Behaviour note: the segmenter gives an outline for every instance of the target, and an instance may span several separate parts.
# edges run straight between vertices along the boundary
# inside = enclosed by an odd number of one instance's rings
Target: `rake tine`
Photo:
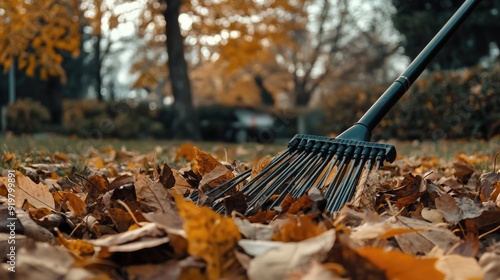
[[[224,189],[218,194],[222,195],[226,194],[226,193],[246,179],[247,179],[251,172],[251,169],[248,169],[229,180],[217,187],[207,192],[207,195],[210,195],[216,193],[222,189]]]
[[[314,182],[316,182],[318,178],[321,173],[326,167],[331,160],[333,156],[334,155],[330,155],[328,156],[327,156],[323,162],[322,162],[320,167],[316,169],[315,173],[307,179],[307,181],[299,188],[295,190],[292,194],[293,197],[299,197],[303,195],[312,187],[313,187]]]
[[[262,190],[259,190],[259,186],[256,186],[249,195],[250,196],[254,194],[258,191],[260,191],[258,196],[254,197],[248,205],[249,209],[254,207],[258,201],[266,201],[288,180],[292,177],[297,170],[307,163],[307,162],[314,154],[310,154],[304,159],[301,157],[297,157],[287,168],[284,172],[279,173],[279,176],[272,181],[271,185],[266,188]],[[301,155],[302,157],[308,154],[304,151]],[[267,183],[266,181],[265,185],[263,182],[260,186],[264,187]],[[274,177],[268,176],[269,181]]]
[[[342,175],[335,188],[334,187],[335,191],[333,198],[328,201],[326,208],[328,210],[330,209],[332,204],[337,203],[340,201],[339,197],[341,198],[345,196],[346,189],[344,186],[346,181],[347,181],[351,178],[354,168],[355,164],[354,163],[352,164],[346,164],[345,167],[342,172]],[[345,173],[348,169],[347,175],[345,175]],[[358,150],[359,146],[357,149]]]
[[[291,150],[287,149],[286,151],[279,156],[268,165],[259,173],[253,178],[243,187],[241,191],[243,192],[247,189],[249,188],[262,177],[268,172],[272,169],[278,164],[282,162],[286,157],[290,157],[292,158],[296,155],[297,151],[291,152]]]
[[[293,190],[290,194],[293,198],[299,197],[295,194],[297,191],[297,183],[302,180],[304,176],[305,176],[313,169],[317,166],[318,162],[321,158],[321,154],[317,154],[316,156],[306,169],[302,169],[302,171],[295,177],[293,179],[289,184],[287,187],[291,190]],[[273,201],[273,202],[269,208],[271,209],[279,205],[288,193],[283,191],[284,192],[281,192],[278,198]],[[302,186],[302,188],[303,188],[307,186]],[[318,168],[315,169],[318,170]]]
[[[326,189],[325,196],[326,197],[328,198],[332,196],[332,192],[337,188],[337,182],[339,182],[339,179],[343,178],[345,174],[347,166],[347,164],[346,163],[350,161],[350,159],[352,151],[352,146],[348,146],[342,155],[342,159],[338,166],[337,172],[334,177],[332,181],[328,186]]]
[[[325,183],[330,174],[333,170],[334,167],[338,165],[338,163],[341,153],[342,155],[345,149],[345,146],[341,145],[340,144],[340,148],[337,144],[334,144],[334,150],[332,151],[333,159],[333,160],[328,169],[325,173],[320,181],[317,186],[321,189]]]
[[[293,161],[286,166],[286,170],[274,173],[279,175],[275,178],[274,174],[268,176],[267,180],[260,183],[247,195],[253,199],[248,203],[249,212],[253,210],[259,201],[266,201],[274,194],[289,180],[294,176],[296,176],[288,185],[292,184],[297,178],[299,176],[304,173],[304,168],[308,163],[319,151],[324,151],[323,146],[326,146],[320,142],[312,141],[308,141],[300,155],[296,157]],[[263,189],[270,181],[271,183],[267,188]],[[256,192],[259,192],[257,196],[253,197]],[[298,171],[299,175],[295,175]]]
[[[254,195],[261,192],[263,187],[267,185],[268,183],[276,181],[284,173],[286,174],[292,170],[296,164],[300,163],[302,158],[308,154],[304,152],[302,152],[295,157],[291,157],[291,162],[286,161],[281,165],[279,166],[260,181],[255,180],[252,184],[247,184],[245,189],[243,190],[248,197],[254,197]],[[245,191],[249,188],[248,192]],[[278,178],[275,177],[278,175]]]
[[[348,174],[345,178],[332,199],[327,203],[326,210],[330,212],[338,211],[344,203],[348,201],[353,190],[358,180],[361,173],[363,167],[365,163],[369,148],[364,148],[360,155],[361,147],[357,146],[355,154],[354,161],[349,170]],[[354,176],[352,174],[354,170]]]

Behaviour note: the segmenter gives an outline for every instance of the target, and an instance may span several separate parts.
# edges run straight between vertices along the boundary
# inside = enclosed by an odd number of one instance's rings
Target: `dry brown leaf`
[[[106,248],[106,251],[111,252],[133,252],[148,248],[152,248],[169,242],[169,239],[165,231],[155,223],[148,223],[141,227],[115,235],[112,235],[93,240],[87,241],[95,246]]]
[[[242,192],[237,191],[236,193],[224,197],[223,201],[226,214],[229,215],[233,213],[233,211],[237,212],[238,213],[245,213],[248,207],[247,198]]]
[[[261,224],[257,223],[251,223],[247,220],[238,218],[234,218],[234,222],[238,227],[240,232],[246,239],[255,240],[271,240],[274,233],[274,228],[268,225]]]
[[[300,197],[292,203],[286,212],[290,214],[296,214],[300,212],[301,211],[305,211],[309,209],[313,204],[314,203],[312,199],[307,195],[304,195]]]
[[[97,201],[98,197],[106,193],[109,189],[109,183],[108,179],[104,176],[98,175],[99,174],[94,174],[88,178],[84,181],[84,185],[87,191],[87,195],[85,201],[86,205],[91,205],[93,202]]]
[[[356,187],[356,191],[353,200],[352,198],[352,203],[353,207],[361,208],[366,209],[374,209],[376,198],[376,190],[380,175],[376,172],[370,172],[372,170],[364,169],[362,173],[358,183]]]
[[[401,183],[401,187],[392,190],[391,193],[393,193],[396,199],[396,205],[400,207],[400,208],[405,207],[413,203],[424,194],[425,188],[425,182],[419,174],[415,176],[410,173],[405,175]]]
[[[19,208],[14,209],[16,219],[15,223],[17,231],[22,231],[23,235],[31,239],[38,241],[45,242],[49,242],[53,241],[54,237],[51,232],[34,222],[32,218],[23,210]],[[8,227],[8,223],[12,222],[8,218],[13,217],[10,209],[7,204],[2,204],[0,207],[0,218],[2,231],[10,233],[10,229]],[[17,240],[16,239],[16,246],[21,244],[17,244]],[[17,239],[20,236],[16,236]],[[3,244],[7,245],[7,242]]]
[[[460,239],[447,228],[438,227],[431,223],[415,219],[399,216],[395,225],[400,228],[415,229],[426,229],[425,231],[403,234],[405,235],[396,235],[395,238],[398,244],[403,252],[418,255],[424,255],[429,253],[433,248],[437,247],[445,251],[447,251],[455,245]]]
[[[171,200],[171,196],[166,188],[159,182],[154,182],[148,177],[139,173],[136,177],[136,181],[134,184],[136,192],[137,200],[140,203],[148,207],[152,211],[157,212],[168,213],[173,211],[173,201]]]
[[[81,217],[87,213],[87,209],[86,208],[87,206],[83,200],[75,194],[70,192],[64,191],[56,191],[58,192],[54,192],[53,196],[56,202],[60,205],[64,205],[77,217]]]
[[[131,225],[135,223],[135,222],[128,212],[118,208],[108,208],[107,211],[109,216],[113,222],[117,231],[120,232],[124,232],[128,230]]]
[[[300,273],[294,277],[292,275],[288,275],[287,280],[296,280],[294,279],[301,280],[336,280],[347,279],[340,276],[317,261],[312,261],[312,264],[305,269],[304,268],[305,272]],[[344,269],[340,267],[340,271]]]
[[[421,212],[421,216],[426,220],[433,223],[439,223],[444,222],[444,217],[442,213],[439,210],[435,209],[427,208],[423,208]]]
[[[469,198],[465,197],[460,197],[456,199],[447,193],[442,195],[435,200],[436,207],[443,215],[446,220],[451,223],[455,224],[464,219],[471,218],[475,218],[481,215],[484,209],[481,205],[477,205],[474,201]]]
[[[461,220],[460,211],[460,210],[454,198],[449,194],[445,193],[439,197],[435,200],[436,207],[443,215],[446,220],[451,223],[456,223],[460,221]]]
[[[453,253],[466,257],[472,257],[472,258],[476,257],[479,251],[480,246],[479,235],[478,229],[476,224],[473,220],[467,219],[465,222],[466,228],[466,232],[465,237],[457,247],[453,251]]]
[[[484,272],[484,279],[500,279],[500,266],[498,265],[500,262],[500,254],[493,252],[486,252],[481,256],[479,260],[479,264]]]
[[[26,199],[32,206],[38,208],[44,208],[55,209],[55,203],[54,199],[47,186],[41,183],[36,184],[28,177],[18,173],[17,176],[17,181],[18,185],[17,190],[15,194],[16,203],[16,207],[21,207]]]
[[[461,181],[465,183],[469,180],[470,176],[474,173],[474,169],[471,165],[464,161],[460,160],[454,163],[453,164],[453,174]]]
[[[223,165],[219,165],[214,168],[214,169],[202,176],[202,178],[199,184],[200,189],[206,185],[207,185],[211,188],[215,187],[221,184],[234,177],[233,173]]]
[[[445,279],[456,280],[471,280],[475,279],[477,280],[484,279],[484,273],[479,265],[477,259],[470,257],[466,257],[458,255],[446,255],[441,257],[436,261],[435,266],[436,269],[441,272],[445,275]]]
[[[128,174],[124,174],[115,178],[114,180],[110,182],[109,186],[109,190],[113,190],[120,187],[132,184],[135,182],[135,177]]]
[[[478,184],[479,184],[481,196],[482,196],[482,201],[493,200],[491,201],[496,201],[497,198],[500,192],[500,173],[492,172],[488,172],[490,173],[485,173],[480,176]]]
[[[250,262],[247,274],[250,279],[266,280],[269,279],[282,279],[291,271],[309,264],[313,260],[322,261],[326,259],[328,253],[332,248],[335,241],[335,230],[329,230],[318,236],[299,242],[286,242],[251,240],[240,240],[238,244],[241,246],[246,253],[254,257]]]
[[[159,178],[160,183],[166,188],[168,189],[172,188],[175,184],[176,183],[175,178],[173,174],[173,172],[171,168],[168,164],[164,163]]]
[[[18,251],[18,255],[16,260],[15,273],[16,279],[91,279],[95,278],[95,275],[89,271],[82,268],[77,268],[74,264],[74,259],[68,251],[61,247],[52,245],[48,243],[36,242],[30,240]],[[2,279],[11,279],[13,273],[11,273]]]
[[[131,279],[152,280],[178,279],[180,278],[182,268],[178,260],[170,260],[166,262],[158,264],[146,264],[127,266],[126,268],[127,274]]]
[[[234,258],[233,250],[237,242],[241,237],[239,230],[232,218],[225,218],[213,211],[207,207],[198,207],[193,203],[185,200],[180,195],[175,195],[176,200],[179,213],[184,221],[184,228],[187,236],[188,244],[188,251],[191,255],[199,257],[203,259],[207,262],[207,270],[206,275],[208,279],[219,279],[224,275],[226,263]]]
[[[252,223],[266,223],[277,215],[279,213],[275,210],[271,210],[265,209],[267,210],[260,210],[254,215],[250,217],[248,217],[248,220]]]

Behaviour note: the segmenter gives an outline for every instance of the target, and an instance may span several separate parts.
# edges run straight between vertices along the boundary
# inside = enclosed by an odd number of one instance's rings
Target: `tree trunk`
[[[99,101],[103,101],[103,97],[101,92],[102,84],[101,67],[102,69],[101,50],[101,41],[102,37],[101,35],[97,35],[96,37],[96,41],[94,46],[95,62],[96,66],[95,64],[96,70],[95,68],[96,73],[95,74],[96,82],[95,87],[96,85],[96,90],[97,98]]]
[[[296,98],[295,102],[296,106],[307,106],[309,103],[311,97],[311,93],[306,90],[304,85],[302,84],[296,84],[295,87]]]
[[[198,121],[193,104],[186,60],[184,56],[184,44],[178,19],[182,0],[163,0],[167,2],[167,7],[164,12],[164,16],[166,21],[166,41],[168,57],[168,65],[170,74],[171,86],[174,98],[172,128],[172,134],[174,139],[199,140],[200,136]]]
[[[62,86],[59,77],[50,76],[48,80],[47,88],[48,100],[48,109],[50,113],[51,117],[51,123],[55,125],[61,125],[62,123],[63,108],[62,103],[62,92],[61,88]]]

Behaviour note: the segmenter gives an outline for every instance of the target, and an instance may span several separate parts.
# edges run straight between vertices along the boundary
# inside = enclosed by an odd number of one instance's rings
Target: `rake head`
[[[379,169],[385,161],[393,162],[396,156],[395,146],[364,141],[297,134],[289,143],[287,149],[268,164],[262,171],[250,179],[251,170],[247,170],[230,180],[206,193],[209,199],[212,208],[219,212],[224,211],[223,199],[228,193],[239,187],[239,191],[243,193],[247,201],[246,216],[265,205],[270,209],[280,205],[287,195],[297,198],[307,193],[312,188],[318,188],[326,199],[326,212],[336,212],[347,202],[352,199],[360,177],[364,170]],[[194,193],[191,197],[194,201],[198,200],[198,193]],[[274,199],[269,206],[270,198]]]

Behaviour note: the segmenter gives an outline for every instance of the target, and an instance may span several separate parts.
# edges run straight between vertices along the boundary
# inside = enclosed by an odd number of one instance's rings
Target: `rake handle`
[[[461,6],[441,29],[406,69],[380,97],[360,119],[354,126],[358,126],[356,133],[342,133],[339,137],[344,138],[348,138],[354,134],[354,137],[359,136],[359,130],[370,130],[360,137],[367,142],[371,136],[371,132],[381,120],[406,92],[413,83],[424,70],[439,51],[480,2],[480,0],[466,0]],[[359,129],[360,125],[364,128]]]

